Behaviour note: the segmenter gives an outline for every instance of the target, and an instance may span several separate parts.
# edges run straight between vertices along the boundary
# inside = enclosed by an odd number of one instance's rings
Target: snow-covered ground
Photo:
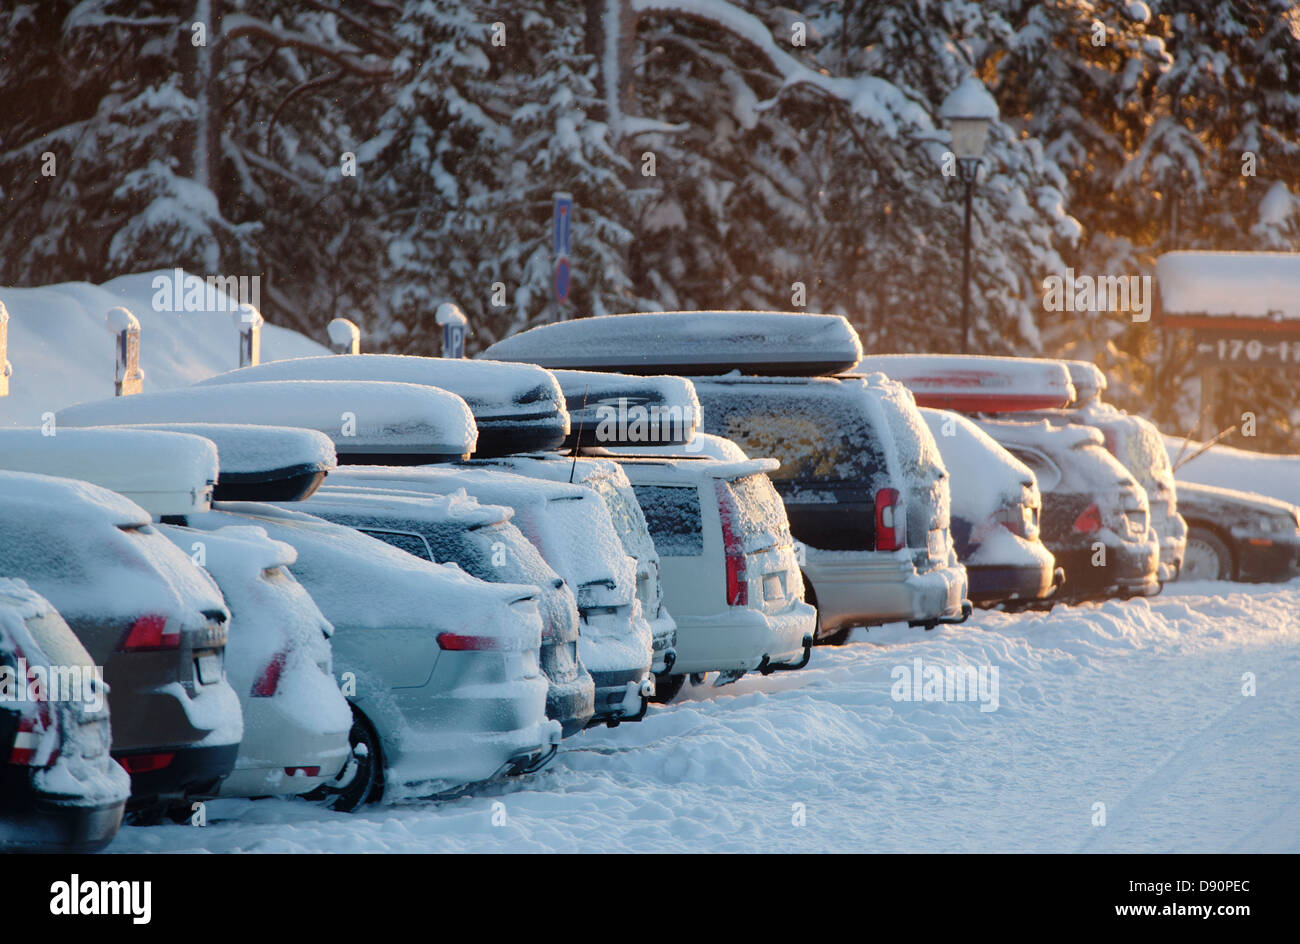
[[[1143,852],[1300,851],[1300,584],[1181,583],[1155,599],[1061,607],[1046,616],[979,613],[967,624],[926,633],[901,626],[857,633],[848,647],[818,649],[807,670],[690,690],[640,724],[587,732],[565,742],[553,766],[521,782],[481,789],[462,799],[371,808],[358,815],[328,813],[295,800],[219,801],[208,805],[208,826],[125,827],[110,852],[491,851],[1030,851]],[[997,709],[982,712],[980,702],[896,702],[890,689],[919,657],[923,665],[997,668]],[[1256,694],[1242,694],[1249,673]]]

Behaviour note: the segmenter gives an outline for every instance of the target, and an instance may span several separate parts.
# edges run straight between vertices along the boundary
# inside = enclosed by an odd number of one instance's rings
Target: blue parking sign
[[[554,253],[557,257],[569,256],[571,252],[571,221],[573,201],[571,194],[564,192],[556,192],[552,195],[554,199],[553,216],[553,231]]]

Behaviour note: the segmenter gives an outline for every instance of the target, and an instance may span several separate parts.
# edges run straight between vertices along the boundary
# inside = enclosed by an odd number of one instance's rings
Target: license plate
[[[763,577],[764,595],[765,600],[775,600],[784,598],[784,588],[781,579],[779,575],[767,575]]]
[[[927,543],[927,549],[928,555],[932,558],[942,558],[946,556],[945,539],[945,533],[943,529],[934,529],[928,532]]]
[[[214,684],[220,681],[222,673],[222,662],[220,656],[215,653],[206,653],[196,658],[196,666],[197,674],[200,684]]]

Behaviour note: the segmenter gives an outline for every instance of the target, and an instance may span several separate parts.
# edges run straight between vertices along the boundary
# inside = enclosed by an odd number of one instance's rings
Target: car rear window
[[[659,556],[697,556],[703,553],[702,515],[698,488],[693,487],[646,485],[634,485],[633,489],[644,515]]]
[[[361,532],[371,537],[375,538],[409,554],[430,562],[436,562],[424,538],[417,534],[391,531],[366,529],[362,528]]]
[[[731,519],[732,527],[738,531],[747,552],[753,552],[780,545],[789,545],[793,543],[782,502],[766,474],[756,474],[723,483],[723,487],[731,494],[735,508]]]

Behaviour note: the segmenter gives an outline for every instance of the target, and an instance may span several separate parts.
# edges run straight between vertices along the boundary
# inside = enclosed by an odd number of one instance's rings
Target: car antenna
[[[578,450],[581,439],[585,421],[585,417],[589,392],[589,384],[584,388],[583,405],[583,409],[580,415],[580,420],[578,434],[574,442],[572,457],[572,462],[569,483],[572,484],[576,470],[576,460],[578,456]]]
[[[1197,451],[1174,464],[1172,471],[1176,472],[1180,469],[1206,452],[1226,437],[1237,430],[1237,425],[1235,424],[1222,430],[1210,440],[1202,445]]]

